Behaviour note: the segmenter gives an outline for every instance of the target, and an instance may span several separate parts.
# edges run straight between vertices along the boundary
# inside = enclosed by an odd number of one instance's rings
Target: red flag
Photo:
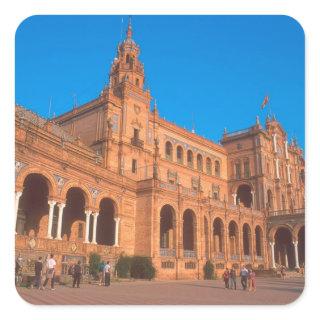
[[[266,96],[265,97],[261,105],[261,106],[262,111],[267,104],[268,104],[269,100],[269,96],[268,95]]]

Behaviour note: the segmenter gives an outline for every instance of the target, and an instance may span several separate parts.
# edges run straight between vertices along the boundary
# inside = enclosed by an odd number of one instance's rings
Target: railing
[[[168,183],[161,181],[159,183],[159,187],[165,189],[173,191],[177,191],[177,185]]]
[[[160,248],[160,256],[165,257],[175,257],[176,255],[176,250],[174,249],[164,248]]]
[[[222,252],[217,252],[219,253],[215,253],[214,256],[217,260],[218,259],[223,260],[225,258],[225,254]]]
[[[251,255],[243,255],[243,260],[246,261],[250,261],[251,259]]]
[[[184,250],[184,257],[187,258],[196,258],[196,251],[192,250]]]
[[[141,140],[137,138],[133,137],[132,139],[131,137],[131,145],[141,148],[143,148],[144,144],[145,143]]]
[[[189,196],[197,196],[197,191],[194,190],[189,188],[183,187],[181,187],[181,193]]]
[[[225,137],[231,137],[242,134],[250,132],[251,128],[251,127],[246,129],[235,131],[236,132],[227,133],[226,132]]]
[[[263,261],[263,257],[261,256],[257,256],[256,254],[255,259],[257,261]]]
[[[230,256],[231,261],[232,260],[237,260],[235,261],[239,260],[239,255],[238,254],[234,254]]]
[[[272,216],[278,216],[292,214],[304,214],[305,212],[305,208],[300,208],[298,209],[288,209],[273,211],[269,211],[269,215]]]

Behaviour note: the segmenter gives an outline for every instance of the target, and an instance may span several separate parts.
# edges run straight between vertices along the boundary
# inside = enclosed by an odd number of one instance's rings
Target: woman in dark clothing
[[[223,274],[223,278],[225,285],[226,290],[228,287],[229,289],[229,276],[230,276],[228,268],[226,268],[225,272]]]
[[[77,261],[79,262],[74,266],[73,275],[73,287],[74,289],[76,284],[78,289],[80,287],[81,271],[81,261]]]

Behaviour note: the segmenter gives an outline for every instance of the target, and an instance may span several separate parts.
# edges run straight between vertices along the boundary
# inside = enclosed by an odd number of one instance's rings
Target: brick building
[[[295,141],[288,143],[286,134],[277,120],[268,118],[264,128],[257,119],[253,127],[233,133],[224,132],[220,145],[160,118],[156,104],[151,105],[152,98],[149,90],[144,90],[144,66],[139,60],[140,47],[132,39],[132,28],[129,23],[126,39],[118,46],[117,55],[111,67],[109,83],[97,98],[52,120],[44,119],[20,106],[16,106],[16,252],[28,258],[53,252],[58,260],[58,273],[64,274],[71,262],[80,259],[87,264],[90,252],[97,252],[105,259],[115,261],[120,254],[150,256],[156,266],[158,278],[180,279],[185,278],[203,278],[203,264],[210,259],[219,273],[226,267],[249,264],[256,268],[270,269],[282,264],[294,269],[304,262],[304,162],[302,152]]]

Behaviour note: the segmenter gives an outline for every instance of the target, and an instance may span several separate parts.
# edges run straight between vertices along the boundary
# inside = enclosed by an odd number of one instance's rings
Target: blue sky
[[[263,123],[269,108],[261,111],[260,106],[265,95],[269,95],[271,111],[281,123],[289,137],[296,136],[300,145],[304,148],[304,34],[299,24],[288,16],[171,16],[132,16],[133,38],[141,46],[141,59],[145,66],[146,86],[150,88],[152,96],[156,99],[161,116],[181,126],[191,130],[193,122],[197,133],[218,143],[225,127],[229,132],[249,127],[254,124],[257,114]],[[51,98],[51,114],[58,115],[71,109],[73,104],[75,93],[78,105],[97,97],[108,80],[108,75],[111,63],[116,54],[116,45],[124,35],[128,20],[128,16],[34,16],[25,20],[19,27],[16,34],[16,102],[36,112],[45,117],[49,116],[49,106]]]

